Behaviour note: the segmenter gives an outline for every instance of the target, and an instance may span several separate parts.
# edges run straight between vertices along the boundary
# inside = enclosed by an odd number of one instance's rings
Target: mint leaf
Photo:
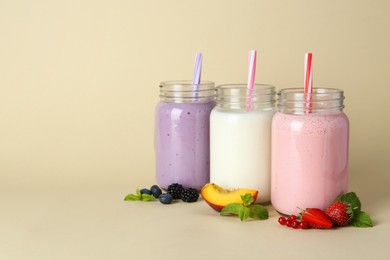
[[[239,212],[239,216],[241,221],[245,221],[250,215],[250,211],[248,207],[242,207]]]
[[[124,199],[126,201],[136,201],[141,199],[136,195],[132,194],[128,194]]]
[[[238,203],[230,203],[221,210],[220,215],[228,215],[232,214],[235,215],[239,215],[240,212],[243,207],[244,209],[244,206],[242,204]]]
[[[254,219],[259,220],[263,220],[268,219],[269,215],[268,210],[263,206],[259,204],[253,204],[249,206],[250,213],[249,216]]]
[[[373,227],[373,225],[370,217],[366,212],[362,211],[354,213],[354,216],[351,221],[351,225],[355,227]]]
[[[152,195],[146,194],[141,194],[141,200],[144,201],[148,201],[153,200],[156,198]]]
[[[126,201],[149,201],[155,199],[154,196],[147,194],[141,194],[140,189],[136,189],[136,194],[129,194],[123,199]]]
[[[221,210],[220,215],[228,215],[232,214],[234,215],[238,215],[241,221],[245,221],[246,219],[251,218],[258,220],[268,219],[268,210],[263,206],[259,204],[253,204],[255,200],[251,194],[249,193],[248,193],[244,195],[240,195],[243,203],[231,203],[226,206]]]
[[[252,204],[255,200],[251,194],[249,193],[244,194],[246,195],[241,195],[241,200],[242,198],[243,205],[247,207]]]
[[[348,192],[338,197],[335,201],[341,201],[345,203],[350,205],[354,213],[357,214],[361,209],[361,203],[359,199],[355,193],[353,192]]]

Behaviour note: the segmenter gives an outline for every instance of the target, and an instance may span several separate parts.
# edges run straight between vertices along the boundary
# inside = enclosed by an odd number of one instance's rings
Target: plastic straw
[[[202,61],[202,55],[199,51],[196,55],[195,62],[193,78],[193,84],[200,84],[201,80]]]
[[[313,82],[312,75],[312,53],[306,53],[305,56],[305,60],[304,79],[304,91],[306,98],[306,103],[308,110],[309,114],[311,112],[312,108],[312,96],[311,98]]]
[[[256,69],[256,50],[251,50],[249,53],[249,60],[248,79],[247,90],[246,105],[246,109],[247,111],[251,111],[253,109],[252,104],[252,95],[254,86]]]
[[[199,52],[197,52],[195,60],[194,70],[193,79],[193,88],[194,96],[197,97],[198,97],[198,91],[199,85],[201,81],[202,60],[202,54]]]

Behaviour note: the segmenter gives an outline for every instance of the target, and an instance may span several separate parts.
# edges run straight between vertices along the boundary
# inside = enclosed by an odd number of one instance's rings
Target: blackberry
[[[187,189],[183,189],[181,195],[181,199],[185,202],[193,202],[197,201],[199,197],[199,191],[193,188],[189,188]]]
[[[161,194],[159,197],[159,201],[163,204],[168,204],[172,203],[173,200],[173,196],[172,195],[168,193],[163,193],[165,194]]]
[[[158,198],[162,193],[162,191],[158,185],[154,185],[150,188],[152,195],[156,198]]]
[[[183,186],[182,185],[177,183],[174,183],[168,186],[168,190],[167,192],[173,196],[173,199],[179,199],[181,198],[181,194],[183,189]]]

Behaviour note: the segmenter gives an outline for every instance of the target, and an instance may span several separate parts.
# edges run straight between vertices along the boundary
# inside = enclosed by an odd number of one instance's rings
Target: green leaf
[[[125,199],[123,200],[128,201],[137,201],[142,199],[142,198],[141,194],[140,189],[136,189],[136,194],[130,194],[126,195]]]
[[[356,213],[355,214],[352,220],[351,221],[351,225],[355,227],[373,227],[372,221],[370,217],[366,212],[362,211]]]
[[[141,194],[141,200],[144,201],[150,201],[155,199],[156,198],[152,195],[146,194]]]
[[[128,194],[124,199],[126,201],[136,201],[141,199],[136,195],[132,194]]]
[[[235,215],[239,215],[241,209],[246,207],[239,203],[230,203],[221,210],[220,215],[228,215],[232,214]]]
[[[253,204],[249,206],[250,214],[249,216],[254,219],[259,220],[263,220],[268,219],[269,215],[268,210],[263,206],[259,204]]]
[[[335,201],[340,201],[345,202],[345,203],[350,205],[354,213],[357,214],[361,209],[361,203],[359,199],[355,193],[353,192],[348,192],[338,197]]]
[[[242,196],[241,196],[243,203],[231,203],[226,206],[221,210],[220,215],[238,215],[241,221],[245,221],[246,219],[251,218],[258,220],[268,219],[268,210],[263,206],[259,204],[253,204],[254,200],[253,196],[249,193]],[[250,204],[247,207],[246,204]]]
[[[246,195],[241,195],[241,198],[244,206],[248,206],[247,207],[252,204],[255,200],[251,194],[249,193],[244,194]]]
[[[250,209],[247,207],[243,207],[240,209],[239,216],[241,221],[245,221],[250,215]]]

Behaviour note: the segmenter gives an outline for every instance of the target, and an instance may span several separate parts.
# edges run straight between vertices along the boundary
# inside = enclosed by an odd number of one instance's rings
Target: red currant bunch
[[[302,221],[299,220],[296,215],[291,215],[288,217],[282,217],[284,216],[279,217],[278,221],[280,225],[290,227],[294,229],[308,229],[309,227],[308,223],[307,222],[302,220]]]

